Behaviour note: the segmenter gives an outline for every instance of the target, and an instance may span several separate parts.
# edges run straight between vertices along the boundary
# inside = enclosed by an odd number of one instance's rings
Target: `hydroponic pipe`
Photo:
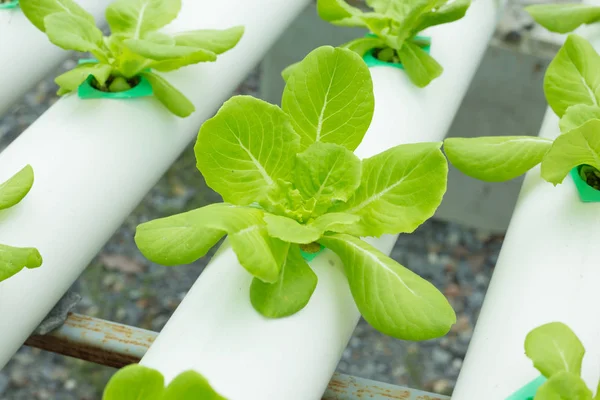
[[[310,263],[320,279],[318,285],[308,305],[297,314],[283,319],[273,320],[262,317],[251,306],[248,293],[251,277],[238,263],[234,252],[225,243],[194,285],[142,360],[142,364],[161,370],[168,381],[184,370],[193,369],[204,374],[219,392],[230,400],[263,400],[267,399],[320,400],[359,318],[359,314],[352,298],[338,258],[328,250]],[[376,104],[373,122],[362,144],[356,151],[360,157],[368,157],[400,143],[442,140],[446,133],[482,57],[494,28],[497,11],[493,0],[477,0],[462,21],[430,30],[433,38],[432,54],[445,68],[444,74],[425,89],[417,89],[400,70],[387,67],[372,67]],[[396,236],[385,236],[370,242],[389,255],[396,240]]]
[[[596,316],[597,306],[600,302],[600,270],[595,248],[600,236],[600,203],[582,203],[570,175],[557,187],[541,179],[539,166],[527,173],[502,247],[452,399],[456,400],[487,399],[504,399],[540,375],[529,358],[525,356],[524,344],[527,333],[545,323],[557,321],[567,324],[579,337],[586,349],[582,373],[589,387],[595,391],[598,383],[600,344],[600,321]],[[548,107],[538,136],[554,139],[560,134],[557,115]],[[600,47],[600,36],[595,28],[583,31],[598,51]]]
[[[61,49],[51,43],[46,35],[40,31],[25,17],[19,7],[8,9],[0,9],[0,58],[3,62],[0,78],[0,117],[12,105],[28,92],[41,80],[58,67],[63,60],[67,58],[69,52]],[[99,25],[104,25],[104,9],[111,2],[107,0],[78,0],[77,2],[95,17]]]
[[[178,19],[167,28],[172,31],[208,28],[226,28],[238,25],[246,26],[245,35],[234,49],[220,56],[217,61],[189,67],[164,75],[193,102],[197,110],[191,117],[181,119],[171,114],[153,97],[130,100],[81,100],[75,95],[61,99],[6,149],[0,155],[0,180],[4,180],[28,163],[34,168],[36,180],[27,198],[14,208],[0,212],[0,242],[16,246],[36,246],[44,258],[43,267],[33,270],[25,270],[0,284],[0,366],[4,365],[69,287],[143,197],[196,135],[200,124],[213,114],[261,59],[282,31],[306,5],[310,0],[231,0],[209,1],[183,0],[183,8]]]

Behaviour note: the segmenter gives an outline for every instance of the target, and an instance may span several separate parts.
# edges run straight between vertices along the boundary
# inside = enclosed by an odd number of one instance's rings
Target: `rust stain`
[[[411,398],[411,392],[403,388],[398,388],[397,390],[379,387],[374,385],[368,386],[363,386],[357,382],[352,380],[345,380],[334,377],[330,382],[328,386],[328,391],[322,400],[338,400],[344,398],[345,400],[350,393],[357,399],[370,399],[375,398],[382,399],[405,400]]]

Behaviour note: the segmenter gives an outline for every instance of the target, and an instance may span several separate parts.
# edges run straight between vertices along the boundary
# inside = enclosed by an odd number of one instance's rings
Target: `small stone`
[[[444,379],[442,379],[433,383],[432,388],[433,391],[440,394],[447,394],[452,388],[451,384],[448,380]]]
[[[71,391],[76,388],[77,384],[75,380],[71,379],[70,379],[65,382],[64,386],[66,390]]]
[[[440,348],[434,348],[431,356],[434,363],[440,365],[444,365],[448,364],[451,360],[453,356],[446,351]]]
[[[446,288],[444,292],[444,294],[448,297],[457,297],[461,295],[461,291],[460,287],[456,284],[454,283],[450,283]]]

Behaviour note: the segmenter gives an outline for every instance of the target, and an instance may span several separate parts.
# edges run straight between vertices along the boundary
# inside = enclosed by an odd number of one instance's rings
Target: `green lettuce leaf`
[[[323,46],[313,51],[290,72],[282,99],[282,109],[289,114],[295,130],[301,137],[301,146],[304,150],[311,144],[318,141],[339,144],[351,150],[357,149],[370,124],[374,109],[374,100],[370,73],[364,61],[355,53],[345,49]]]
[[[11,277],[19,272],[24,268],[32,269],[40,267],[42,264],[42,258],[38,250],[31,248],[19,248],[0,244],[0,282]]]
[[[320,17],[321,18],[326,21],[344,26],[364,26],[364,24],[360,18],[362,11],[358,8],[349,5],[343,0],[317,0],[317,11]]]
[[[185,46],[198,48],[206,50],[216,54],[221,54],[235,47],[241,39],[244,32],[244,26],[237,26],[228,29],[218,30],[207,29],[178,33],[174,35],[175,41],[178,46]]]
[[[325,214],[311,221],[307,224],[302,224],[291,218],[282,216],[265,213],[264,218],[270,236],[274,237],[287,242],[302,244],[308,244],[317,241],[325,232],[330,231],[336,232],[347,230],[349,225],[355,224],[360,218],[355,215],[343,213],[331,213]]]
[[[560,129],[562,133],[578,128],[591,119],[600,119],[600,107],[581,104],[577,104],[568,108],[559,122]]]
[[[143,223],[137,227],[135,242],[142,253],[151,261],[168,266],[190,263],[205,255],[226,233],[231,245],[236,254],[241,265],[253,275],[266,282],[276,282],[286,253],[282,251],[284,244],[277,239],[269,237],[266,224],[263,219],[263,212],[257,208],[236,207],[222,202],[184,213]]]
[[[104,85],[114,69],[110,65],[97,63],[99,64],[81,64],[73,69],[62,74],[55,79],[55,81],[62,91],[66,93],[74,91],[92,74],[96,80],[100,85]]]
[[[341,46],[343,48],[347,49],[356,53],[360,56],[364,56],[367,52],[373,49],[385,47],[385,41],[379,38],[366,37],[368,38],[361,38],[355,39]]]
[[[9,208],[19,203],[29,192],[34,182],[34,175],[32,167],[29,165],[26,166],[9,179],[0,185],[0,210]]]
[[[330,143],[315,142],[301,153],[297,154],[296,165],[294,170],[293,183],[300,193],[306,199],[316,199],[317,214],[321,214],[333,205],[336,200],[346,202],[359,186],[361,181],[361,160],[350,151],[342,146]]]
[[[318,278],[306,262],[302,257],[297,245],[291,245],[287,257],[281,271],[279,279],[274,283],[270,284],[254,279],[251,285],[250,292],[251,303],[256,310],[266,317],[273,318],[280,318],[292,315],[304,308],[308,303],[317,285]]]
[[[552,141],[548,139],[528,136],[503,136],[499,137],[457,138],[449,138],[444,141],[444,149],[449,161],[459,170],[465,174],[474,178],[490,182],[497,182],[506,181],[517,177],[525,173],[536,165],[540,163],[552,145]]]
[[[549,105],[558,116],[562,117],[570,106],[581,104],[592,106],[598,106],[598,100],[600,96],[600,57],[588,41],[578,35],[570,34],[564,44],[548,67],[544,80],[544,91]]]
[[[93,22],[81,17],[64,12],[62,13],[55,13],[48,16],[45,19],[46,34],[52,43],[66,50],[73,50],[83,52],[91,52],[97,55],[103,55],[101,48],[103,44],[103,37],[102,33]]]
[[[162,400],[164,391],[164,379],[161,373],[150,368],[139,365],[128,365],[120,370],[112,376],[104,390],[102,400],[136,400],[140,399],[149,400]]]
[[[422,88],[426,86],[434,79],[440,76],[443,71],[441,65],[426,52],[417,45],[406,41],[398,53],[407,74],[413,83],[417,86]]]
[[[363,160],[363,170],[360,187],[347,203],[333,207],[332,211],[354,214],[361,217],[360,222],[348,228],[347,232],[357,236],[380,236],[384,234],[410,233],[434,214],[441,201],[446,189],[448,166],[445,158],[440,149],[442,143],[416,143],[396,146],[370,158]]]
[[[385,334],[399,339],[415,341],[427,340],[445,335],[456,321],[455,313],[445,297],[430,283],[383,254],[365,242],[353,236],[340,234],[323,237],[320,241],[323,245],[335,252],[342,260],[354,299],[363,317],[376,329]]]
[[[471,4],[471,0],[456,0],[443,5],[434,11],[422,15],[420,19],[419,23],[415,29],[416,32],[420,32],[429,27],[442,24],[453,22],[462,18],[466,15],[467,10]]]
[[[195,107],[187,97],[174,87],[164,78],[156,74],[149,72],[145,72],[140,74],[147,79],[153,88],[154,97],[158,100],[170,111],[178,117],[186,117],[190,115],[195,111]]]
[[[193,370],[189,370],[182,373],[175,378],[167,387],[161,399],[162,400],[227,400],[221,396],[212,388],[207,380],[201,375]]]
[[[533,362],[535,368],[541,372],[544,376],[549,377],[563,371],[579,376],[581,373],[581,368],[585,350],[581,342],[569,327],[562,323],[558,322],[552,322],[536,328],[527,335],[525,342],[525,350],[526,354]]]
[[[592,400],[592,393],[587,387],[585,382],[577,375],[564,371],[562,371],[551,377],[538,388],[534,398],[536,400]]]
[[[584,4],[538,4],[525,7],[525,10],[532,16],[535,21],[547,29],[554,32],[561,33],[567,33],[572,31],[584,24],[588,24],[596,22],[600,20],[600,7]]]
[[[216,54],[210,51],[187,46],[171,45],[156,43],[148,40],[134,39],[128,39],[123,41],[124,45],[128,47],[133,52],[147,59],[158,61],[164,61],[182,58],[191,57],[194,55],[198,54],[201,56],[196,56],[197,62],[206,61],[216,61]]]
[[[280,179],[288,180],[292,173],[294,158],[300,147],[299,138],[293,129],[286,114],[280,109],[263,101],[247,96],[235,96],[226,102],[214,117],[205,122],[201,127],[195,149],[198,168],[211,188],[220,194],[226,202],[242,205],[248,205],[259,200],[266,195],[266,191]]]
[[[579,127],[561,135],[555,140],[550,149],[544,158],[541,165],[541,175],[543,179],[555,185],[561,183],[570,171],[575,167],[584,164],[600,169],[600,125],[600,120],[590,120]]]
[[[94,26],[95,22],[94,17],[72,0],[20,0],[19,5],[23,13],[30,21],[36,27],[44,33],[46,30],[44,22],[46,17],[52,14],[65,12],[70,15],[82,18],[86,20]]]
[[[107,7],[106,14],[106,19],[113,34],[126,34],[128,38],[139,39],[148,32],[157,30],[167,25],[176,18],[181,8],[181,0],[115,0]]]

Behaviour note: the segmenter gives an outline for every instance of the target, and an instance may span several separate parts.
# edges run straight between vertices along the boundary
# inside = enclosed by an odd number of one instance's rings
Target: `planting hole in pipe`
[[[384,66],[392,67],[404,70],[404,67],[396,50],[389,47],[384,48],[374,48],[369,50],[363,55],[363,59],[369,67]],[[413,43],[417,44],[421,48],[428,54],[430,54],[431,44],[431,38],[424,36],[415,36]],[[377,36],[369,32],[366,37],[376,38]]]
[[[571,170],[570,174],[576,186],[581,202],[600,202],[600,171],[593,167],[586,165],[581,165]]]
[[[112,99],[123,99],[153,96],[153,90],[149,81],[144,76],[137,76],[131,79],[127,80],[121,77],[107,79],[107,90],[103,90],[98,87],[95,77],[91,74],[79,87],[77,92],[80,99],[95,99],[99,98]],[[97,60],[89,59],[81,59],[78,64],[94,64],[99,62]]]
[[[14,0],[2,1],[0,0],[0,9],[12,9],[18,7],[19,3],[19,0]]]
[[[300,252],[303,258],[308,262],[309,262],[315,259],[325,248],[324,246],[318,243],[314,242],[308,244],[300,245]]]

